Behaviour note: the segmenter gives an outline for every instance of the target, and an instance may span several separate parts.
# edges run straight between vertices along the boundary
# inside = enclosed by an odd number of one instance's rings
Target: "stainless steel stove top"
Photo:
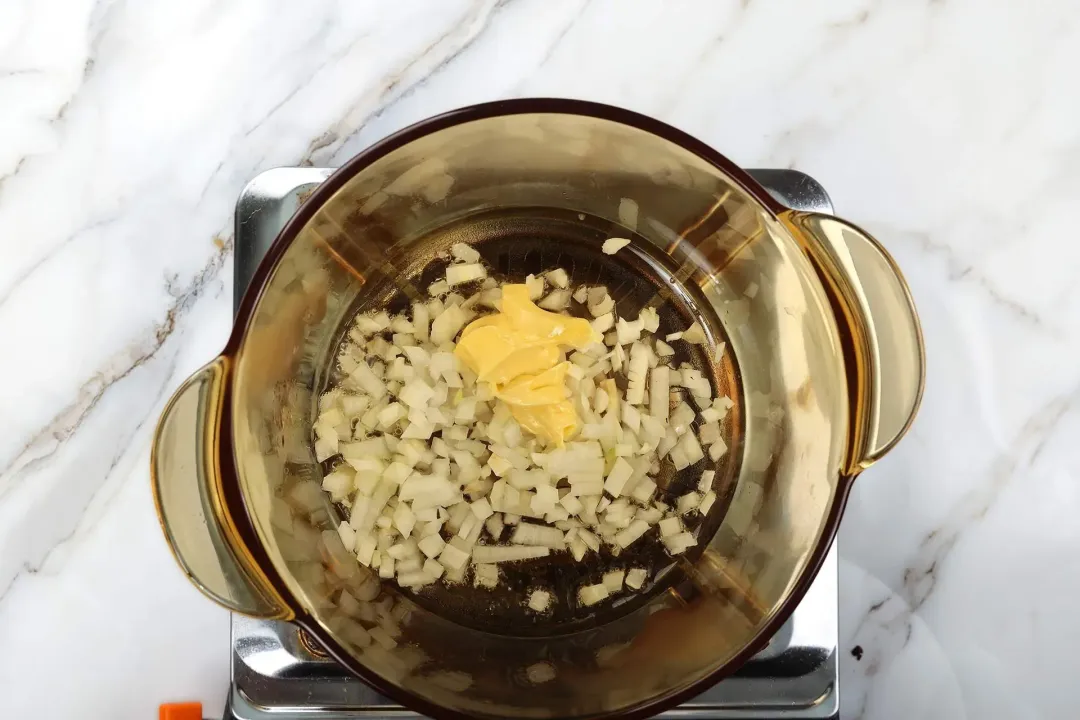
[[[834,547],[800,606],[767,646],[737,673],[696,698],[659,716],[664,718],[766,720],[837,719],[839,712],[837,645],[838,608],[836,551]],[[225,720],[378,720],[419,717],[378,694],[341,668],[337,663],[312,651],[294,626],[277,622],[258,621],[232,616],[232,671]],[[242,192],[235,210],[234,310],[274,237],[310,191],[331,174],[331,168],[277,168],[258,175]],[[793,170],[751,170],[751,174],[785,205],[797,209],[832,213],[831,201],[821,185],[806,175]]]

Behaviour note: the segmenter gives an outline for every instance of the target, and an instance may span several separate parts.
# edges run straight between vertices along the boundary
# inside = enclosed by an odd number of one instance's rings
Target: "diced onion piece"
[[[698,430],[698,436],[701,443],[705,445],[711,445],[721,439],[721,429],[718,421],[703,422]]]
[[[575,301],[582,304],[586,303],[588,295],[588,286],[581,286],[575,290],[572,296]]]
[[[488,275],[483,265],[476,263],[468,264],[457,264],[447,267],[446,272],[446,280],[449,286],[451,287],[482,279]]]
[[[669,553],[673,555],[681,554],[687,549],[696,545],[697,541],[691,533],[685,531],[663,540],[665,546]]]
[[[695,492],[690,492],[678,498],[676,505],[677,511],[679,515],[687,514],[697,508],[700,504],[702,496]]]
[[[681,438],[679,442],[679,446],[683,454],[686,466],[692,465],[704,458],[704,453],[697,438],[693,432],[687,432]]]
[[[551,548],[544,546],[513,545],[509,546],[487,546],[479,545],[473,548],[472,557],[473,564],[491,564],[505,562],[511,562],[544,557],[550,554]]]
[[[356,553],[358,561],[365,566],[370,566],[374,553],[377,548],[377,539],[370,534],[356,535]]]
[[[614,538],[614,543],[621,548],[626,548],[635,542],[649,529],[650,525],[643,520],[635,519],[628,527],[618,532]]]
[[[403,572],[399,572],[397,579],[399,585],[405,587],[421,587],[425,585],[433,583],[436,579],[421,569],[412,571]]]
[[[617,341],[619,345],[625,345],[639,340],[643,327],[643,322],[640,320],[629,322],[622,318],[619,318],[616,324],[617,336]]]
[[[636,405],[642,404],[644,400],[644,394],[647,374],[649,369],[649,360],[650,352],[646,345],[639,342],[631,345],[629,358],[628,383],[628,388],[626,396],[626,402]]]
[[[665,342],[658,340],[655,342],[656,348],[656,354],[660,357],[671,357],[675,352],[673,348]]]
[[[693,344],[704,344],[708,341],[700,323],[695,321],[687,330],[683,331],[681,339],[686,342]]]
[[[468,320],[464,310],[457,305],[448,307],[433,320],[430,339],[436,345],[440,346],[452,341]]]
[[[659,420],[666,421],[669,416],[669,378],[668,373],[670,369],[665,366],[659,366],[652,369],[650,376],[650,415]]]
[[[366,362],[360,362],[348,377],[348,382],[352,385],[359,388],[372,398],[378,400],[387,394],[387,388],[383,382]]]
[[[487,588],[493,588],[497,587],[499,579],[499,569],[495,564],[478,564],[474,565],[474,585]]]
[[[605,240],[602,246],[602,252],[605,254],[612,255],[614,254],[624,247],[628,246],[632,242],[628,239],[624,238],[610,238]]]
[[[652,497],[657,487],[655,482],[648,478],[641,478],[634,486],[631,492],[631,497],[635,500],[643,505],[648,504]]]
[[[709,456],[711,460],[716,461],[725,454],[728,448],[725,442],[721,439],[718,439],[709,446]]]
[[[567,271],[561,268],[557,268],[546,273],[545,276],[548,281],[551,282],[554,287],[561,289],[565,289],[569,287],[569,277]]]
[[[534,301],[538,300],[543,294],[545,286],[545,281],[543,276],[535,276],[530,274],[526,278],[525,283],[530,299]]]
[[[433,558],[429,558],[424,563],[422,568],[425,573],[437,580],[442,576],[445,570],[444,566]]]
[[[533,610],[537,612],[543,612],[547,610],[551,599],[551,595],[548,591],[542,590],[534,590],[530,595],[528,606]]]
[[[434,390],[423,380],[419,378],[415,378],[403,386],[398,395],[399,400],[406,405],[412,408],[426,408],[429,401],[434,396]]]
[[[501,514],[496,513],[489,517],[488,517],[484,524],[485,528],[493,540],[498,541],[502,533],[505,526]]]
[[[422,553],[429,558],[435,558],[439,556],[445,547],[446,543],[439,534],[433,534],[422,538],[417,544]]]
[[[337,530],[342,543],[346,550],[350,551],[354,551],[356,543],[356,534],[354,529],[346,522],[338,523]]]
[[[449,249],[454,260],[465,263],[476,263],[480,261],[481,257],[479,252],[467,244],[463,243],[456,243]]]
[[[588,309],[590,313],[595,319],[610,314],[614,315],[615,303],[613,298],[608,295],[606,288],[598,287],[589,291]]]
[[[378,414],[378,421],[381,428],[385,429],[389,429],[401,419],[406,416],[407,412],[403,406],[399,403],[393,402],[384,407]]]
[[[483,521],[492,515],[494,511],[493,511],[490,503],[486,498],[482,498],[471,504],[471,510],[478,520]]]
[[[664,519],[659,522],[659,526],[661,537],[665,538],[676,535],[683,530],[683,527],[681,521],[678,516],[672,516]]]
[[[716,493],[709,489],[704,495],[697,509],[703,515],[707,515],[715,502],[716,498]]]
[[[346,466],[337,468],[323,479],[322,488],[327,491],[335,502],[342,502],[347,499],[354,489],[354,474],[351,469]]]
[[[670,425],[675,431],[677,435],[681,435],[687,431],[695,418],[695,411],[685,402],[680,402],[675,409],[670,415]]]
[[[522,522],[516,526],[510,540],[514,545],[533,546],[542,546],[558,550],[565,547],[564,533],[557,528]]]
[[[697,488],[699,492],[704,493],[708,492],[712,487],[715,475],[715,470],[705,470],[700,477]]]
[[[607,572],[602,575],[602,583],[607,589],[609,593],[614,593],[622,591],[625,574],[625,570],[618,569]]]
[[[596,332],[601,334],[606,332],[614,326],[615,320],[614,312],[607,312],[595,318],[591,323],[592,327]]]
[[[540,308],[554,312],[558,312],[563,310],[568,307],[571,298],[571,294],[569,290],[561,289],[556,289],[543,298],[538,304]]]
[[[578,515],[582,510],[584,506],[578,497],[571,494],[567,494],[560,499],[560,503],[570,515]]]
[[[474,513],[469,512],[463,520],[457,534],[461,538],[466,539],[479,527],[483,525]]]
[[[633,468],[624,458],[620,457],[615,460],[611,471],[608,475],[603,487],[604,490],[616,498],[620,496],[625,488],[633,473]]]
[[[457,547],[453,544],[446,544],[442,551],[438,557],[439,562],[447,567],[458,570],[464,568],[470,559],[470,554]]]
[[[646,570],[642,568],[633,568],[628,571],[626,575],[625,582],[626,586],[636,590],[641,589],[647,579],[648,575]]]
[[[653,334],[658,330],[660,321],[659,315],[656,309],[650,306],[642,307],[639,313],[639,320],[642,324],[643,330]]]
[[[575,481],[575,476],[570,476],[570,495],[575,496],[594,495],[598,495],[602,493],[604,488],[604,479],[600,476],[580,476]]]
[[[584,529],[580,529],[576,537],[582,541],[590,549],[596,552],[598,552],[600,548],[600,539],[593,533]]]
[[[592,606],[604,600],[609,597],[609,592],[603,583],[599,583],[592,585],[587,585],[580,588],[578,594],[579,601],[586,606]]]
[[[393,523],[403,537],[408,539],[416,523],[416,517],[406,502],[399,502],[393,514]]]

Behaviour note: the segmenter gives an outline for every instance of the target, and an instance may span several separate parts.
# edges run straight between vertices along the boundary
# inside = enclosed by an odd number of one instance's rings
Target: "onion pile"
[[[580,563],[594,557],[605,544],[613,555],[645,539],[660,541],[671,556],[683,553],[699,541],[683,520],[694,514],[706,515],[717,499],[712,487],[716,463],[727,451],[721,423],[732,404],[729,398],[715,395],[709,378],[689,364],[672,367],[673,343],[703,344],[708,340],[700,325],[659,338],[657,310],[646,306],[633,320],[618,316],[613,298],[603,286],[571,288],[569,273],[559,267],[524,281],[531,299],[543,310],[586,317],[605,341],[571,353],[566,389],[580,421],[576,434],[561,447],[548,447],[518,425],[507,406],[454,355],[455,338],[470,321],[499,307],[501,288],[471,246],[455,244],[445,276],[428,287],[429,300],[412,303],[410,312],[393,315],[384,310],[356,316],[337,359],[340,379],[321,397],[314,432],[315,457],[328,468],[321,487],[348,510],[348,520],[337,527],[342,542],[361,564],[403,587],[417,590],[433,583],[471,582],[492,589],[500,583],[499,566],[566,552]],[[584,606],[594,605],[625,589],[639,591],[649,578],[644,567],[606,572],[601,583],[580,587],[576,600]],[[658,489],[656,479],[667,462],[678,472],[700,463],[705,467],[695,490],[675,498]],[[548,611],[554,595],[535,589],[523,601],[536,612]],[[604,252],[616,253],[627,241],[605,242]]]

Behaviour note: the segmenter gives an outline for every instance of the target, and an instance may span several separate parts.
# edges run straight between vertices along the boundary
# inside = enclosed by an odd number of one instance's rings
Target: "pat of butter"
[[[545,311],[531,302],[526,285],[510,284],[503,286],[500,312],[473,321],[463,330],[454,352],[481,380],[492,383],[496,395],[508,405],[520,425],[548,443],[561,446],[577,427],[578,419],[572,404],[567,398],[566,377],[569,366],[562,355],[565,347],[580,349],[603,339],[593,329],[588,321]]]

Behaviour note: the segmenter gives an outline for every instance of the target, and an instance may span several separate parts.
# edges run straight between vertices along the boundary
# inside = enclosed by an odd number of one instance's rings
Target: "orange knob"
[[[159,706],[159,720],[203,720],[202,707],[200,702],[183,702],[181,703],[164,703]]]

